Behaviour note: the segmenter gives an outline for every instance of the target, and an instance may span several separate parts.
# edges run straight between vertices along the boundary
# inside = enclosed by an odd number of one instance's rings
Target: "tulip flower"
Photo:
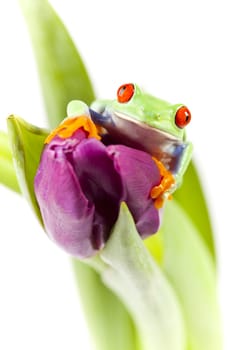
[[[68,118],[56,129],[47,138],[40,164],[35,180],[35,191],[45,226],[50,237],[70,254],[79,257],[90,257],[103,247],[109,236],[112,228],[117,219],[121,202],[125,201],[132,214],[139,234],[144,238],[156,232],[159,226],[159,213],[150,194],[152,189],[157,187],[161,182],[160,170],[151,156],[145,152],[122,145],[106,145],[101,142],[98,130],[95,125],[87,115],[74,118]]]

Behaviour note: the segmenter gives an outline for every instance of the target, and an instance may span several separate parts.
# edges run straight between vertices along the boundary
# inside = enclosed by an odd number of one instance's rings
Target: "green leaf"
[[[26,198],[31,205],[40,221],[42,222],[40,211],[35,197],[34,190],[34,179],[39,163],[42,150],[44,145],[44,141],[48,134],[46,130],[38,128],[32,125],[27,123],[22,119],[13,115],[8,118],[7,125],[8,123],[9,138],[11,145],[14,163],[18,180],[19,185],[22,193]]]
[[[150,253],[158,264],[161,265],[163,261],[164,253],[164,249],[165,249],[164,245],[164,241],[163,236],[161,230],[160,230],[155,234],[150,236],[143,241],[143,242]]]
[[[117,350],[121,349],[134,350],[139,350],[137,336],[134,324],[131,318],[122,303],[112,291],[104,285],[100,277],[99,273],[95,272],[93,268],[75,259],[73,259],[74,272],[78,282],[79,293],[83,302],[81,302],[88,322],[95,347],[95,349],[108,350]]]
[[[0,132],[0,170],[1,168],[0,175],[0,183],[6,186],[12,190],[16,192],[20,193],[20,191],[13,164],[12,155],[11,151],[7,134],[1,131]]]
[[[105,247],[100,253],[100,257],[104,263],[100,269],[102,278],[108,286],[125,304],[132,315],[136,325],[141,343],[141,350],[150,350],[154,349],[165,350],[171,349],[176,350],[182,350],[186,349],[186,342],[184,330],[184,326],[179,304],[175,293],[168,281],[145,247],[137,231],[133,220],[127,207],[123,202],[118,219],[111,233],[111,235]]]
[[[196,168],[194,162],[191,163],[186,172],[184,178],[182,185],[176,192],[174,196],[180,204],[196,226],[197,232],[201,235],[210,251],[214,259],[216,259],[216,255],[215,251],[213,230],[211,224],[207,206],[205,198]]]
[[[176,292],[182,307],[185,322],[187,327],[188,343],[188,349],[193,350],[218,350],[222,349],[222,335],[218,301],[216,287],[216,279],[215,268],[212,256],[209,251],[202,238],[184,210],[174,200],[166,204],[164,212],[164,217],[163,224],[161,229],[165,248],[162,267],[166,275],[169,279]]]
[[[94,95],[93,90],[84,65],[80,56],[76,49],[74,44],[67,31],[60,19],[46,0],[19,0],[24,15],[27,23],[36,59],[45,103],[50,127],[55,128],[66,115],[66,106],[69,101],[73,99],[79,99],[89,104],[94,100]]]

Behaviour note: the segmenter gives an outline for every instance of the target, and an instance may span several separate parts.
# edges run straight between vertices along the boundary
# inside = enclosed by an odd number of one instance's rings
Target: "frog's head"
[[[119,114],[130,119],[137,120],[168,134],[178,139],[183,140],[184,138],[184,128],[189,122],[191,118],[191,115],[187,107],[181,104],[174,105],[152,96],[144,92],[135,84],[130,83],[130,84],[121,85],[117,91],[117,98],[111,101],[107,101],[104,107],[104,114],[107,115]]]

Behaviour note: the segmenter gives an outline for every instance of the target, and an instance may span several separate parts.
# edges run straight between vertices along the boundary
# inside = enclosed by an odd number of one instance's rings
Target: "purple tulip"
[[[80,128],[71,133],[65,134],[53,132],[52,137],[42,153],[41,160],[35,179],[35,192],[46,230],[51,238],[71,255],[84,258],[94,255],[97,251],[103,247],[109,236],[112,228],[117,219],[121,202],[125,201],[132,214],[139,234],[144,238],[156,232],[159,226],[159,214],[150,195],[152,188],[160,184],[161,180],[160,171],[150,155],[144,152],[122,145],[105,145],[96,137],[88,134],[86,128]]]

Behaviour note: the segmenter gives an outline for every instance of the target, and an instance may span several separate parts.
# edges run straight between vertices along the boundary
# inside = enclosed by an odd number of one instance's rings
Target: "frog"
[[[162,207],[166,198],[170,198],[173,192],[181,186],[183,178],[191,159],[193,148],[192,143],[187,140],[185,127],[188,125],[191,119],[191,114],[188,108],[182,103],[172,104],[154,96],[146,92],[134,83],[127,83],[122,85],[117,89],[116,98],[111,100],[97,99],[89,107],[80,101],[71,101],[67,107],[67,113],[68,117],[84,114],[88,115],[97,126],[101,128],[103,137],[110,136],[113,143],[121,143],[127,146],[135,148],[150,154],[158,167],[162,178],[160,185],[152,189],[151,193],[151,197],[155,199],[156,207]]]

